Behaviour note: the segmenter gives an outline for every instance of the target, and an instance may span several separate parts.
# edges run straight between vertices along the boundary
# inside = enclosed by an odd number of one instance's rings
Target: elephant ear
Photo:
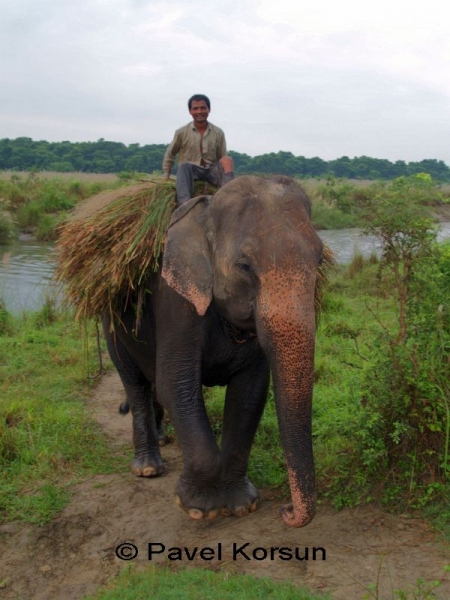
[[[207,206],[210,196],[200,196],[186,202],[174,211],[169,225],[166,244],[163,258],[162,275],[168,285],[193,304],[200,316],[204,315],[212,299],[213,276],[211,256],[207,238]]]

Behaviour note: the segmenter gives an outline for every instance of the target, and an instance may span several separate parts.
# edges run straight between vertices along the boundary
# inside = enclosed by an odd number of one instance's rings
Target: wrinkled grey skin
[[[292,504],[282,509],[283,520],[290,525],[300,527],[309,523],[315,513],[315,484],[311,434],[311,411],[315,329],[314,296],[317,270],[322,254],[322,244],[311,225],[309,201],[300,187],[288,178],[265,178],[247,176],[234,179],[211,197],[194,198],[175,211],[169,229],[161,273],[151,274],[147,286],[153,291],[147,297],[142,324],[137,335],[133,331],[135,316],[131,309],[122,313],[122,324],[116,323],[114,337],[109,333],[111,325],[105,317],[104,324],[109,350],[123,382],[133,417],[133,435],[135,455],[131,470],[139,476],[158,476],[164,469],[159,446],[161,414],[158,402],[167,410],[176,430],[183,454],[184,466],[176,490],[178,504],[194,519],[213,519],[220,514],[244,516],[258,507],[258,493],[246,474],[250,449],[266,401],[270,370],[273,378],[279,424],[291,490]],[[221,448],[216,442],[208,420],[202,394],[202,386],[227,385]]]

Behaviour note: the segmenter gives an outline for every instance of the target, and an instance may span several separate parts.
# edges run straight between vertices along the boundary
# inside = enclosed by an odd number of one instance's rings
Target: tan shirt
[[[176,130],[173,140],[166,150],[163,161],[162,168],[164,173],[170,173],[172,169],[177,155],[178,155],[178,164],[185,162],[190,162],[200,166],[205,166],[218,161],[227,154],[225,136],[223,131],[218,127],[209,122],[203,138],[192,122]]]

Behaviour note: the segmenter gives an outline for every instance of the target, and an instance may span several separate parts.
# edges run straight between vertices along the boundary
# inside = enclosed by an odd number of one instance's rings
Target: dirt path
[[[367,586],[381,578],[379,599],[392,598],[392,589],[413,587],[418,577],[428,580],[442,578],[444,565],[450,564],[450,547],[442,542],[425,524],[415,519],[396,517],[371,508],[335,512],[321,507],[314,521],[305,529],[295,530],[284,525],[278,515],[279,504],[265,497],[260,510],[243,519],[223,518],[208,524],[192,521],[173,504],[173,489],[181,467],[180,453],[176,445],[168,445],[163,450],[168,475],[152,480],[135,478],[131,474],[95,476],[75,487],[72,501],[59,516],[43,527],[12,523],[0,527],[0,594],[2,598],[45,600],[59,599],[75,600],[94,590],[129,563],[116,557],[115,550],[120,543],[131,542],[140,552],[134,562],[142,566],[147,565],[147,544],[152,542],[154,551],[166,547],[165,554],[154,555],[153,561],[169,563],[167,552],[170,547],[186,547],[191,553],[196,548],[213,548],[192,562],[198,566],[231,569],[236,572],[287,580],[319,590],[331,592],[336,600],[360,600]],[[116,411],[124,395],[116,373],[107,373],[90,401],[95,416],[109,435],[113,446],[130,444],[130,417],[121,417]],[[298,548],[302,556],[308,548],[308,560],[282,560],[276,549],[270,560],[271,547]],[[444,583],[435,594],[441,600],[450,599],[450,583]],[[312,560],[315,546],[326,549],[326,560],[322,560],[322,551],[317,551],[316,560]],[[268,559],[260,560],[265,551],[269,552]],[[186,557],[179,564],[191,564]],[[249,545],[238,551],[247,541]]]

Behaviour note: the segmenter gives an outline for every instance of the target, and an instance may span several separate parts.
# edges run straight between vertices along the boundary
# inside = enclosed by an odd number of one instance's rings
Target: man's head
[[[188,101],[188,108],[190,112],[191,110],[193,101],[194,102],[205,102],[208,109],[209,111],[211,108],[210,101],[208,97],[204,95],[200,94],[194,94]]]
[[[200,130],[204,130],[207,126],[207,122],[210,110],[210,103],[209,99],[205,96],[201,95],[195,95],[190,99],[188,104],[189,108],[189,112],[193,119],[195,126]]]

